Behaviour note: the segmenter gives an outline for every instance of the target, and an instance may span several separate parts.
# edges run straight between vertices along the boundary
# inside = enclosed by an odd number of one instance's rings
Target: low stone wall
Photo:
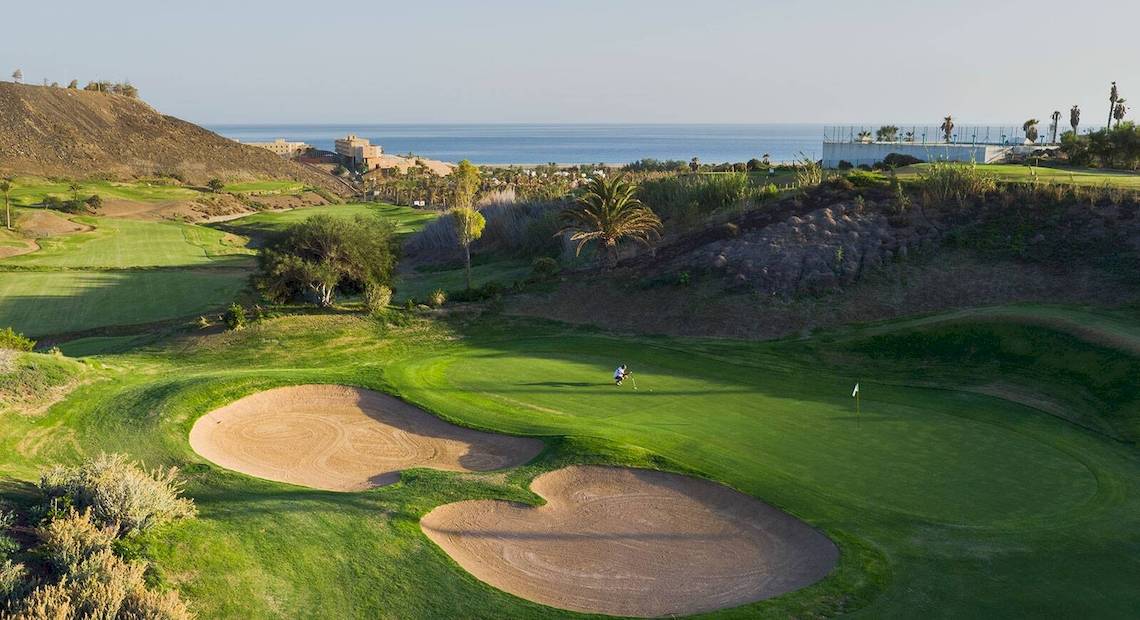
[[[870,165],[880,162],[889,154],[894,153],[909,155],[924,161],[945,161],[991,163],[1004,160],[1016,147],[1008,146],[935,143],[883,142],[823,142],[823,167],[828,168],[837,168],[840,161],[845,161],[855,166]]]

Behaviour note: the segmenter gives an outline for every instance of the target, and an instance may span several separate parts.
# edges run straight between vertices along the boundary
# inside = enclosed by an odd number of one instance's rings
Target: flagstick
[[[857,429],[861,427],[861,409],[860,404],[861,396],[861,392],[856,392],[857,412]]]

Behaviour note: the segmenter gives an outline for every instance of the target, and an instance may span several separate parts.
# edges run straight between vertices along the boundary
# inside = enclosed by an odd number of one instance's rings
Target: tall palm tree
[[[1126,100],[1122,97],[1117,100],[1113,115],[1116,121],[1116,127],[1118,127],[1128,111],[1125,104]]]
[[[3,193],[6,216],[6,227],[12,230],[11,212],[10,210],[9,197],[12,186],[10,179],[0,179],[0,193]]]
[[[1077,134],[1080,121],[1080,116],[1081,114],[1079,106],[1073,105],[1070,111],[1070,124],[1073,130],[1074,138]]]
[[[1051,116],[1052,123],[1051,124],[1052,138],[1051,143],[1057,143],[1057,136],[1059,128],[1059,124],[1061,116],[1061,112],[1059,110],[1055,110]]]
[[[954,128],[952,116],[948,115],[944,120],[940,127],[944,135],[946,142],[951,142]]]
[[[1037,126],[1039,123],[1038,119],[1030,118],[1023,125],[1023,130],[1025,133],[1027,140],[1032,143],[1036,143],[1038,136],[1038,131]]]
[[[1116,108],[1116,104],[1119,98],[1119,94],[1116,82],[1114,80],[1111,85],[1110,94],[1110,104],[1108,122],[1105,128],[1111,128]]]
[[[591,241],[598,241],[601,251],[599,257],[605,270],[616,266],[618,258],[618,243],[625,237],[649,246],[662,234],[662,222],[652,210],[642,204],[636,196],[637,185],[627,182],[622,174],[608,178],[593,177],[585,185],[585,192],[577,201],[577,207],[563,211],[562,216],[564,225],[558,234],[571,234],[570,240],[577,242],[576,254],[580,254],[583,247]]]

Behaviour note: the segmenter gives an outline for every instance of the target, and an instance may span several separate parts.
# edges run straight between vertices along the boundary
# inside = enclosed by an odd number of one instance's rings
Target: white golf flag
[[[856,383],[852,392],[851,396],[854,397],[858,394],[860,390],[859,385],[860,384]]]

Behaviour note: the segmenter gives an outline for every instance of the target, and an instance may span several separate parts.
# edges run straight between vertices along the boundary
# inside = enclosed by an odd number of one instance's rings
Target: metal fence
[[[871,141],[892,142],[902,142],[920,144],[940,144],[951,143],[973,145],[995,145],[1004,146],[1026,144],[1026,134],[1022,127],[1006,126],[954,126],[948,142],[943,130],[938,126],[897,126],[898,130],[893,139],[879,140],[878,130],[883,126],[861,125],[850,125],[846,126],[827,126],[824,130],[824,142],[851,143]],[[1037,144],[1048,144],[1054,142],[1054,135],[1051,123],[1046,122],[1038,126]],[[1071,128],[1063,122],[1056,132],[1056,139]]]

